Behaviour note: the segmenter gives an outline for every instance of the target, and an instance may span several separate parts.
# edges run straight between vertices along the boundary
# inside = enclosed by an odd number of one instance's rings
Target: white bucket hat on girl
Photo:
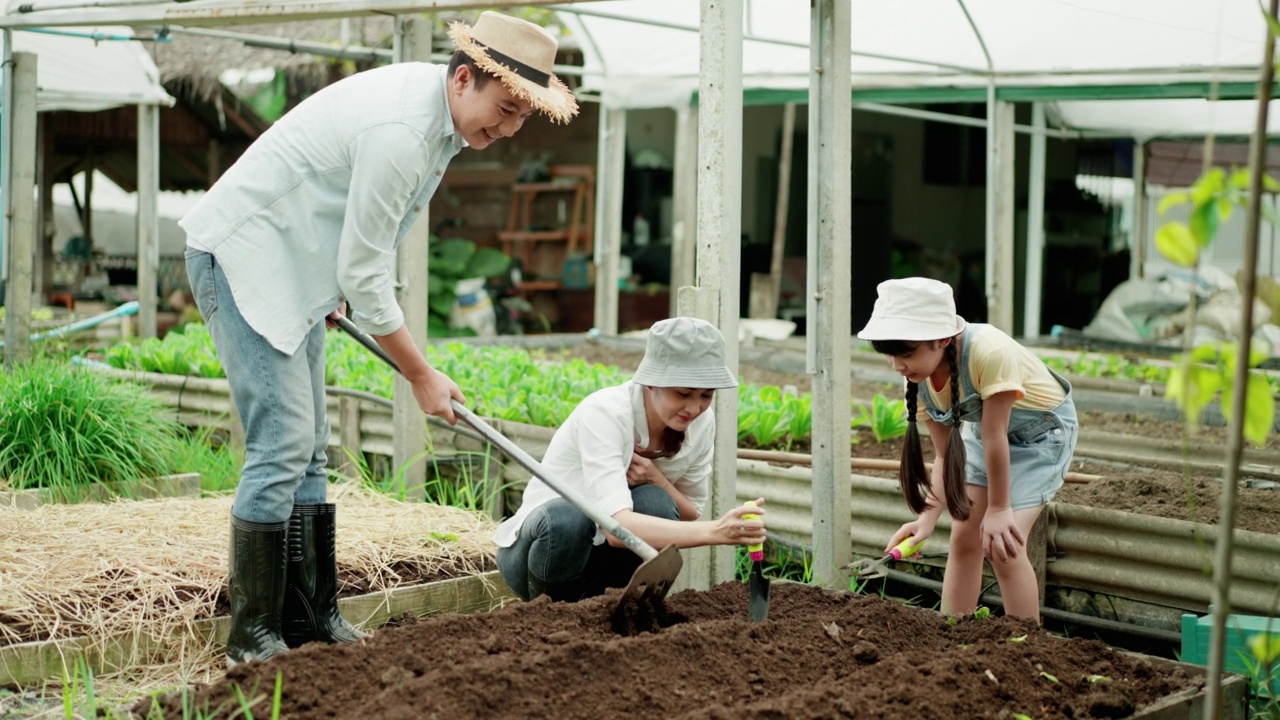
[[[448,32],[456,47],[472,59],[481,70],[497,77],[513,95],[528,102],[555,122],[566,123],[578,114],[578,105],[572,93],[552,72],[558,44],[555,38],[542,28],[525,20],[499,13],[487,11],[482,13],[473,27],[461,22],[451,23]]]
[[[635,383],[646,386],[667,388],[718,389],[736,387],[738,383],[735,376],[725,364],[724,338],[720,330],[708,321],[690,317],[678,317],[656,322],[648,333],[645,355],[633,377]]]
[[[869,323],[856,335],[863,340],[896,340],[918,342],[943,339],[957,335],[966,325],[965,320],[956,314],[953,292],[948,284],[928,278],[912,277],[881,282],[877,287],[878,296]]]

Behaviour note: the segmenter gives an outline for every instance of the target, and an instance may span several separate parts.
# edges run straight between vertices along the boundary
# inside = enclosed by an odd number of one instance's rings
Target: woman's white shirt
[[[630,382],[599,390],[582,401],[554,435],[542,462],[543,467],[556,483],[566,485],[580,491],[596,509],[608,516],[633,508],[626,475],[636,445],[647,446],[649,441],[642,386]],[[708,495],[714,449],[715,423],[713,412],[709,409],[691,423],[679,451],[674,457],[654,460],[655,465],[701,513]],[[526,487],[518,512],[499,526],[493,539],[501,548],[513,545],[525,520],[533,510],[559,496],[549,485],[534,476]],[[593,542],[598,545],[606,539],[598,528]]]

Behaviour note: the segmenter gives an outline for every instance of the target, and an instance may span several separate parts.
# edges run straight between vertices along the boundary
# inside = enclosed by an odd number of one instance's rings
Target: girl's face
[[[693,421],[708,409],[714,397],[714,389],[676,388],[647,388],[651,400],[650,411],[668,427],[679,432],[685,432]]]
[[[948,338],[943,340],[927,341],[913,344],[905,353],[896,355],[885,355],[889,365],[897,372],[911,382],[921,384],[943,364],[945,349],[952,339]]]

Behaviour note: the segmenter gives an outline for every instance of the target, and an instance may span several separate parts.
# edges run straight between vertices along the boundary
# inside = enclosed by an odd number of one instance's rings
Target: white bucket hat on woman
[[[874,306],[872,316],[865,327],[856,335],[863,340],[896,340],[918,342],[954,337],[966,327],[965,320],[956,314],[953,292],[948,284],[928,278],[912,277],[881,282],[877,287],[878,296]]]
[[[456,47],[472,59],[478,68],[498,78],[513,95],[528,102],[555,122],[566,123],[578,114],[578,105],[572,93],[552,72],[558,44],[555,38],[542,28],[525,20],[499,13],[487,11],[482,13],[473,27],[459,21],[450,25],[449,34]]]
[[[645,355],[633,377],[634,383],[654,387],[674,387],[698,389],[718,389],[736,387],[738,383],[735,376],[725,364],[724,338],[719,329],[707,321],[690,317],[677,317],[654,323],[648,334]]]

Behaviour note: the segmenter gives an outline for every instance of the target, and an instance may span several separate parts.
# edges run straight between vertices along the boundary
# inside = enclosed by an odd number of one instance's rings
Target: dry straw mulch
[[[29,510],[0,507],[0,645],[80,637],[102,640],[130,636],[151,647],[137,647],[137,663],[181,663],[183,677],[199,676],[218,666],[217,650],[191,633],[192,624],[224,612],[231,497],[51,505]],[[493,567],[493,521],[482,515],[448,507],[399,502],[380,494],[346,486],[330,488],[330,502],[337,503],[337,550],[340,580],[346,593],[384,591],[423,580],[474,574]],[[151,668],[171,678],[173,668]]]

